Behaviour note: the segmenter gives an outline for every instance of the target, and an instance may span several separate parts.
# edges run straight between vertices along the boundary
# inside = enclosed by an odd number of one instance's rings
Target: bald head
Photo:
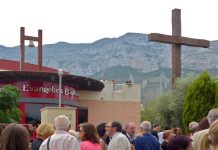
[[[135,134],[135,128],[136,128],[135,124],[130,122],[131,123],[128,123],[125,125],[125,129],[126,133],[130,136],[134,136]]]
[[[54,120],[54,125],[56,130],[63,130],[68,131],[70,127],[70,121],[68,117],[64,115],[61,115],[57,116]]]

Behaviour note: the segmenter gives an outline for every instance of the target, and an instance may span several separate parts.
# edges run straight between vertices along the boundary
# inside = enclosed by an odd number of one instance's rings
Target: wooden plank
[[[38,67],[39,71],[42,71],[42,30],[38,30],[38,65],[39,69]]]
[[[175,88],[176,84],[176,82],[177,78],[181,78],[181,44],[172,44],[172,88]],[[172,12],[172,34],[173,36],[177,36],[181,37],[181,10],[179,9],[173,9]]]
[[[208,48],[210,45],[210,41],[201,39],[196,39],[185,37],[175,36],[167,35],[156,33],[152,33],[148,35],[148,40],[151,41],[155,41],[164,43],[175,44],[185,45],[189,46],[200,47]]]
[[[172,12],[172,35],[175,36],[181,36],[181,10],[179,9],[173,9]]]
[[[22,27],[20,29],[20,71],[22,71],[26,68],[24,68],[25,58],[25,42],[24,38],[25,34],[25,29],[26,28]]]
[[[38,41],[38,37],[30,36],[24,36],[25,40],[29,40]]]

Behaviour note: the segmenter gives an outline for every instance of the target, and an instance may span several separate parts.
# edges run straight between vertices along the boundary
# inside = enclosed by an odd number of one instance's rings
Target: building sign
[[[50,93],[59,94],[59,89],[53,86],[47,87],[33,87],[28,84],[23,84],[22,88],[22,92],[33,92],[37,93],[35,92],[50,94]],[[60,90],[62,94],[66,95],[69,96],[67,95],[73,96],[75,95],[75,91],[74,89],[66,88],[64,89],[62,89]]]
[[[50,82],[32,81],[19,81],[15,82],[5,83],[0,82],[0,89],[1,91],[3,86],[8,84],[12,85],[17,86],[21,93],[21,97],[25,97],[40,98],[47,98],[58,99],[59,95],[59,85],[56,83]],[[70,100],[74,100],[77,99],[78,96],[77,96],[75,88],[72,87],[67,85],[62,85],[62,89],[60,90],[62,95],[62,99]]]

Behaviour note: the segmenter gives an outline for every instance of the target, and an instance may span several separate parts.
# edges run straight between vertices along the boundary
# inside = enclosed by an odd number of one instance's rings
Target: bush
[[[183,112],[183,108],[184,98],[188,88],[191,85],[194,78],[193,76],[189,76],[183,79],[177,79],[175,89],[169,91],[158,98],[158,109],[160,116],[160,122],[162,126],[177,127],[183,128],[182,127],[182,119],[181,117]]]
[[[3,123],[9,123],[18,122],[21,116],[21,112],[18,108],[17,99],[19,98],[20,94],[20,92],[17,87],[9,85],[6,85],[5,87],[4,85],[2,91],[0,91],[0,122]]]
[[[215,106],[215,93],[216,95],[215,83],[208,73],[209,72],[204,72],[198,76],[193,82],[193,83],[188,89],[187,93],[185,97],[183,115],[182,114],[183,122],[183,126],[185,127],[185,131],[188,132],[188,124],[192,121],[200,121],[200,119],[206,116],[209,110]]]
[[[173,127],[179,127],[183,128],[182,117],[181,117],[183,112],[184,106],[184,102],[185,96],[189,87],[190,87],[194,79],[194,76],[188,76],[187,78],[183,79],[178,79],[176,82],[176,87],[172,92],[172,101],[171,108],[172,113],[171,118],[172,120],[170,125]]]
[[[147,102],[145,107],[144,110],[141,111],[141,122],[144,121],[150,121],[152,123],[156,123],[160,122],[160,115],[157,110],[157,102],[156,100],[152,100]]]

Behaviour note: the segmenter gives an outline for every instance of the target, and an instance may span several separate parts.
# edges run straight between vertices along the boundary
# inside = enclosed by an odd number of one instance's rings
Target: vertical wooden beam
[[[24,70],[26,68],[24,68],[25,54],[25,42],[24,38],[25,34],[25,29],[26,28],[22,27],[20,29],[20,71]]]
[[[38,30],[38,65],[39,69],[38,67],[39,71],[42,71],[42,30]]]
[[[172,84],[173,88],[175,88],[176,80],[176,79],[181,77],[181,44],[172,44]],[[175,36],[181,36],[181,10],[179,9],[173,9],[172,12],[172,35]]]

